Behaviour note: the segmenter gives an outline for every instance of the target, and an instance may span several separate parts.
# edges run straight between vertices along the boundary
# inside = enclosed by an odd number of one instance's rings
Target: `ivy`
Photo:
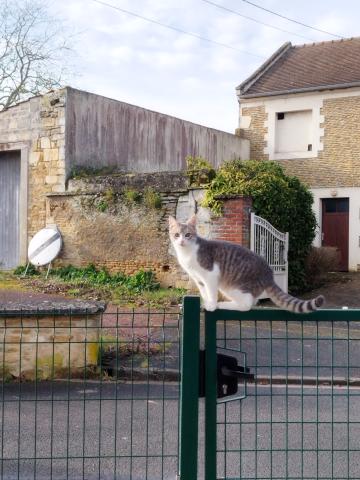
[[[289,231],[289,289],[293,292],[300,292],[306,290],[305,260],[310,250],[315,235],[316,221],[312,208],[313,198],[309,190],[298,178],[286,175],[279,163],[268,161],[247,161],[233,160],[225,163],[217,172],[216,176],[209,185],[206,192],[203,205],[208,207],[217,215],[221,215],[223,203],[222,196],[237,195],[251,196],[253,201],[253,208],[256,214],[266,219],[279,231]]]

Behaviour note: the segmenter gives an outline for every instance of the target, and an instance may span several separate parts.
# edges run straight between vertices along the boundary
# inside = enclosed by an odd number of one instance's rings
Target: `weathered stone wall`
[[[241,108],[241,117],[248,117],[252,120],[247,128],[241,128],[237,129],[237,133],[240,137],[249,141],[250,143],[250,159],[255,160],[268,160],[268,155],[263,153],[267,145],[265,138],[267,132],[267,128],[265,124],[267,117],[264,106],[249,107],[251,106]]]
[[[53,194],[47,197],[47,224],[57,224],[63,237],[64,244],[62,253],[58,263],[82,266],[92,263],[98,266],[104,266],[111,271],[121,271],[127,274],[132,274],[140,269],[150,269],[154,271],[161,282],[167,285],[174,285],[173,279],[186,280],[180,271],[175,258],[171,255],[168,237],[168,215],[176,216],[176,211],[178,198],[187,191],[187,179],[181,174],[157,174],[152,175],[124,175],[104,177],[95,177],[85,180],[70,180],[67,194]],[[151,185],[151,191],[161,196],[161,209],[147,204],[144,198],[146,191]],[[143,196],[137,201],[131,200],[126,194],[131,190],[139,193]]]
[[[86,367],[96,367],[98,360],[98,347],[100,327],[100,318],[101,312],[94,313],[72,314],[67,313],[56,315],[50,313],[40,314],[34,311],[32,315],[16,313],[10,315],[7,308],[3,310],[0,305],[0,373],[5,379],[16,378],[45,380],[51,378],[67,378],[83,374]]]
[[[20,202],[26,202],[25,209],[27,213],[21,226],[21,232],[27,231],[28,238],[32,237],[36,231],[45,226],[45,214],[46,194],[53,192],[61,192],[65,190],[65,89],[25,101],[0,113],[0,151],[18,150],[26,152],[25,164],[21,169],[22,184],[27,186],[28,195],[24,195]],[[22,251],[23,262],[27,258]]]
[[[104,266],[111,271],[121,271],[127,274],[132,274],[140,269],[151,269],[164,286],[189,286],[188,278],[178,265],[168,235],[168,216],[172,215],[181,221],[186,221],[192,214],[197,213],[199,234],[207,238],[219,238],[236,242],[249,246],[249,218],[251,202],[249,199],[225,199],[224,217],[218,218],[212,216],[209,210],[200,206],[205,191],[198,189],[189,189],[186,177],[179,173],[165,174],[154,174],[109,176],[69,181],[69,192],[62,194],[50,194],[47,200],[47,222],[58,226],[63,237],[64,247],[57,264],[70,264],[82,266],[92,263],[98,266]],[[144,184],[159,193],[161,198],[161,208],[147,205],[143,197],[139,202],[129,201],[127,192],[136,190],[145,195]]]

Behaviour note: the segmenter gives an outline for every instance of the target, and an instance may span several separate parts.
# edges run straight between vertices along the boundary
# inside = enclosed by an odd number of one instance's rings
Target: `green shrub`
[[[216,176],[209,185],[204,200],[204,206],[208,206],[216,215],[221,215],[223,201],[220,196],[235,195],[252,196],[254,212],[269,221],[274,227],[283,232],[289,232],[289,289],[294,292],[300,292],[307,289],[305,267],[305,260],[309,252],[315,235],[316,221],[312,208],[313,198],[311,193],[305,185],[297,178],[286,175],[279,163],[268,161],[248,161],[232,160],[224,164],[217,172]]]

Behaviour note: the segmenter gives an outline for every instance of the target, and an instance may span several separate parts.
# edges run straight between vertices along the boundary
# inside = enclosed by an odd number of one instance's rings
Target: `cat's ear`
[[[196,223],[197,219],[195,213],[187,222],[187,224],[192,226],[195,227],[196,225]]]
[[[169,223],[169,227],[172,227],[177,226],[177,222],[175,218],[173,216],[169,216],[168,219]]]

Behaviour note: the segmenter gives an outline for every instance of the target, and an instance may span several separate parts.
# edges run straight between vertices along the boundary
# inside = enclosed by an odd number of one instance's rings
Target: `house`
[[[9,269],[26,262],[29,239],[39,230],[57,220],[52,213],[64,203],[73,169],[86,169],[95,173],[112,171],[126,173],[176,172],[186,169],[185,159],[187,155],[204,156],[215,166],[231,158],[249,158],[249,142],[233,135],[112,99],[67,87],[24,101],[0,113],[0,268]],[[107,234],[108,223],[103,221],[104,232],[100,231],[99,223],[89,223],[89,233],[98,232],[98,240],[104,242]],[[104,257],[106,247],[98,249],[94,255],[100,264]],[[108,245],[113,245],[119,230],[113,230]],[[79,219],[74,212],[73,225],[78,228]],[[70,224],[70,220],[63,215],[64,227]],[[176,190],[176,183],[169,190]],[[125,227],[118,226],[122,233]]]
[[[315,241],[316,246],[336,246],[341,253],[340,270],[360,270],[360,37],[340,40],[300,45],[284,44],[256,71],[236,88],[240,107],[240,120],[238,134],[243,138],[250,140],[250,158],[258,160],[276,160],[283,166],[288,174],[297,176],[310,187],[314,197],[313,207],[319,226]]]

